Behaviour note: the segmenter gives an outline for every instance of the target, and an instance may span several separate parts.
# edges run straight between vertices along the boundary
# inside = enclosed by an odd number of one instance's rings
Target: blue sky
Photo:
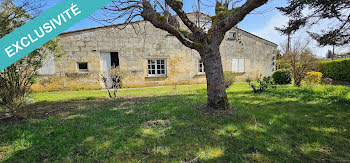
[[[265,11],[264,13],[253,13],[247,16],[239,25],[239,27],[245,30],[252,32],[257,30],[263,26],[266,26],[270,18],[274,15],[278,13],[278,12],[275,8],[278,6],[283,6],[285,5],[284,1],[276,0],[272,0],[272,1],[258,9],[254,12]],[[86,18],[68,30],[68,31],[82,29],[92,27],[100,26],[102,25],[93,21],[88,18]],[[192,3],[190,3],[194,0],[185,0],[185,4],[184,9],[186,11],[192,11]],[[45,0],[48,2],[48,6],[45,7],[44,10],[54,6],[62,0]],[[204,12],[209,12],[208,10],[204,9],[203,8]]]
[[[282,15],[276,8],[277,7],[286,6],[286,0],[270,0],[267,4],[255,10],[245,18],[242,22],[238,24],[238,27],[259,36],[271,41],[279,45],[286,41],[286,36],[283,36],[273,28],[280,27],[287,24],[288,18]],[[88,18],[86,18],[79,23],[67,30],[68,31],[83,29],[102,25]],[[326,52],[332,47],[319,47],[315,41],[310,41],[310,47],[317,56],[321,57],[325,56]],[[298,32],[293,36],[294,39],[303,40],[309,40],[309,36],[305,31],[310,29],[306,29]],[[187,12],[193,11],[192,6],[192,2],[195,0],[184,0],[184,10]],[[45,10],[49,8],[54,6],[62,0],[46,0],[48,4],[44,9]],[[319,29],[323,27],[332,23],[333,22],[327,22],[313,28],[314,31],[319,31]],[[213,9],[207,10],[203,7],[202,12],[212,14]],[[341,48],[336,48],[336,51],[341,51]]]

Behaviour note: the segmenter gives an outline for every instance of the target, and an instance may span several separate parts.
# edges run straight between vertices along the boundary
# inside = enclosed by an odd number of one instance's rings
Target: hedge
[[[337,60],[327,61],[323,61],[322,64],[321,71],[323,74],[325,78],[332,78],[333,80],[350,82],[350,59],[339,59]]]

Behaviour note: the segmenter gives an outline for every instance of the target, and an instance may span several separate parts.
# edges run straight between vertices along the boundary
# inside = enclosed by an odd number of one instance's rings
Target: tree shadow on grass
[[[228,94],[231,104],[237,108],[234,116],[222,116],[218,114],[210,114],[197,108],[205,103],[206,97],[201,94],[194,94],[166,96],[121,98],[114,100],[89,98],[85,100],[53,102],[44,102],[34,104],[28,107],[36,113],[32,118],[24,122],[15,124],[1,124],[0,144],[4,146],[1,151],[5,162],[40,162],[44,161],[75,162],[97,161],[108,162],[164,162],[175,161],[232,162],[255,161],[262,162],[271,161],[284,162],[307,161],[349,161],[350,156],[347,151],[349,144],[349,123],[347,109],[339,105],[329,105],[322,103],[312,102],[308,103],[303,101],[266,94],[252,94],[247,91],[243,91]]]
[[[336,87],[326,86],[323,86],[319,87],[305,87],[290,89],[286,88],[274,89],[270,89],[267,93],[275,96],[279,96],[284,98],[288,97],[297,98],[300,100],[305,101],[320,101],[334,103],[339,103],[350,104],[350,100],[349,97],[347,97],[350,93],[350,89],[345,87]],[[322,88],[318,91],[317,88]]]
[[[237,149],[241,152],[240,156],[243,156],[244,160],[263,162],[269,162],[273,161],[284,162],[298,162],[302,161],[315,162],[350,162],[350,156],[349,152],[350,146],[349,128],[350,126],[348,105],[343,102],[347,100],[342,96],[338,97],[334,96],[329,99],[323,98],[324,102],[314,100],[289,98],[279,95],[272,95],[268,93],[258,94],[254,94],[248,91],[239,94],[229,93],[230,99],[234,99],[233,105],[244,106],[236,112],[236,118],[233,124],[235,128],[231,134],[232,128],[228,127],[222,129],[222,138],[233,141],[235,145],[226,149],[222,159],[227,160],[235,159],[229,152],[238,153]],[[321,96],[319,93],[313,96]],[[302,95],[298,96],[299,97],[306,97]],[[305,92],[310,95],[311,92]],[[298,92],[302,94],[306,93]]]

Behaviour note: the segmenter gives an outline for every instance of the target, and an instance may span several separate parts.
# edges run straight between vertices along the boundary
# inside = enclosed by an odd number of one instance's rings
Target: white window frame
[[[204,65],[202,60],[198,60],[197,63],[197,73],[200,74],[205,74],[205,72]],[[200,71],[201,69],[200,65],[201,66],[202,64],[202,70],[203,72]]]
[[[153,59],[153,58],[151,59],[147,59],[147,76],[152,77],[162,77],[167,76],[167,60],[162,58],[158,59]],[[158,69],[158,65],[161,65],[159,66],[163,65],[162,63],[158,64],[157,62],[159,59],[160,63],[163,59],[164,63],[164,69]],[[164,74],[160,73],[161,74],[158,74],[158,70],[164,70]],[[155,72],[155,74],[150,74],[149,71],[151,70],[152,71],[154,70]],[[151,66],[154,65],[154,69],[151,68],[150,70],[149,68],[149,66]],[[155,61],[155,63],[153,64],[148,63],[151,61]]]
[[[245,73],[245,58],[233,58],[232,61],[232,72],[237,73]],[[235,61],[237,61],[237,65],[233,65],[235,64]],[[242,69],[240,70],[241,67],[243,67],[243,71]],[[243,64],[243,66],[240,65]]]

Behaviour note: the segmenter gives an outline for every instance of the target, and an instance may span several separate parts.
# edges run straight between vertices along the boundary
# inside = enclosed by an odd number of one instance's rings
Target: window
[[[166,60],[148,60],[148,75],[151,76],[166,76]]]
[[[233,59],[232,60],[232,72],[241,73],[245,72],[245,59],[243,58],[235,58]]]
[[[119,59],[118,52],[112,52],[110,53],[111,61],[111,67],[114,67],[115,68],[119,66]]]
[[[81,63],[77,63],[78,65],[78,70],[82,72],[88,72],[88,63],[87,62],[83,62]]]
[[[204,65],[201,59],[200,61],[199,59],[198,64],[198,74],[205,74],[204,67]]]
[[[236,33],[234,32],[230,32],[229,35],[229,39],[235,39],[235,37]]]

